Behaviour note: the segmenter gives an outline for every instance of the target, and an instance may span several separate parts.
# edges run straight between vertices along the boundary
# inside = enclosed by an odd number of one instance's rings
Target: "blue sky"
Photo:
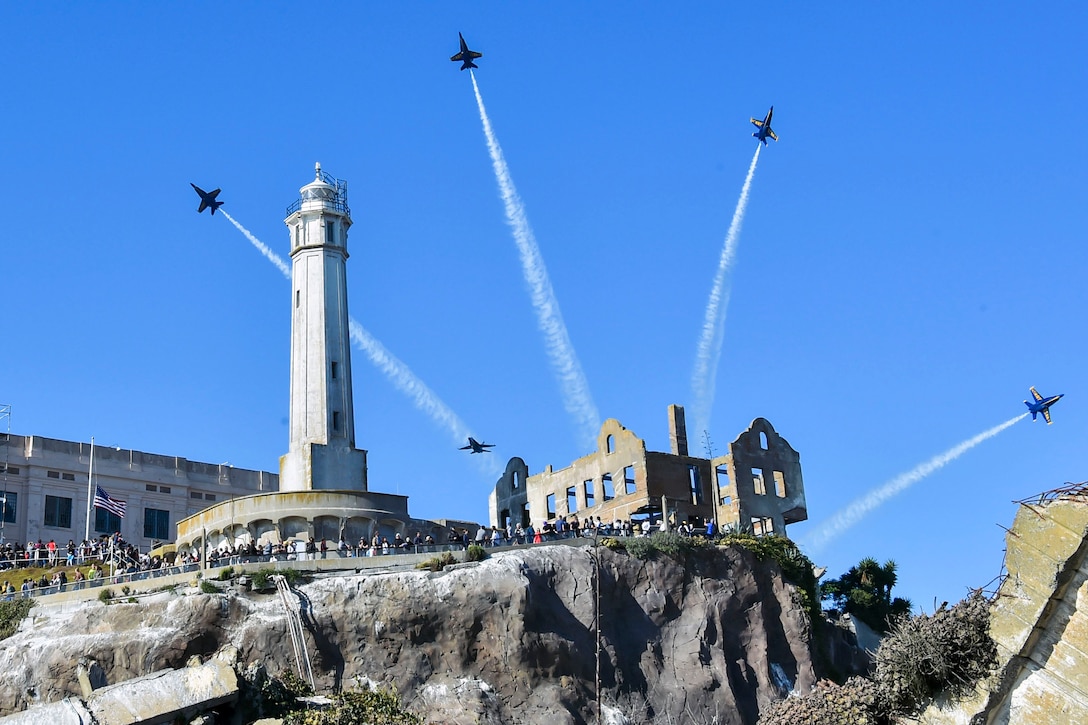
[[[289,286],[226,219],[198,215],[190,183],[223,189],[224,209],[283,257],[287,255],[285,208],[311,178],[314,161],[348,183],[353,219],[348,267],[351,313],[495,450],[495,463],[521,455],[534,473],[586,454],[547,357],[496,186],[469,78],[450,62],[459,31],[484,55],[476,78],[533,230],[596,407],[663,451],[668,449],[667,404],[690,404],[692,365],[712,279],[754,145],[748,118],[774,106],[779,141],[761,154],[739,243],[709,433],[718,452],[756,417],[766,417],[801,454],[811,521],[790,528],[797,538],[867,491],[1021,412],[1028,386],[1066,394],[1049,427],[1023,420],[898,495],[814,557],[835,576],[866,555],[899,562],[901,593],[928,609],[996,576],[1015,499],[1085,478],[1086,271],[1085,7],[917,3],[902,8],[812,4],[762,10],[748,3],[446,3],[10,4],[0,59],[8,70],[0,147],[0,189],[12,208],[3,234],[5,315],[0,400],[13,406],[12,430],[275,471],[287,445]],[[371,488],[409,495],[416,516],[484,519],[494,476],[356,351],[354,360],[357,442],[368,450]]]

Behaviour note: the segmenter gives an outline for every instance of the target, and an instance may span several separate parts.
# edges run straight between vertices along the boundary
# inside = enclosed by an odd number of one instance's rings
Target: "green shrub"
[[[13,634],[17,629],[20,623],[27,615],[34,604],[33,600],[29,599],[19,599],[17,600],[0,602],[0,640],[5,639]]]
[[[104,604],[108,605],[113,598],[114,594],[112,590],[108,588],[104,588],[99,594],[97,598]]]
[[[200,581],[200,588],[201,592],[207,594],[217,593],[220,591],[216,586],[212,584],[208,581]]]
[[[619,548],[625,548],[628,553],[640,559],[647,559],[658,553],[662,553],[674,558],[681,557],[694,550],[711,548],[712,544],[703,537],[691,537],[683,536],[674,532],[659,532],[652,533],[649,537],[635,537],[627,539],[621,544],[615,539],[605,541],[606,547],[615,550]]]
[[[283,720],[283,725],[422,725],[423,719],[405,710],[396,695],[383,691],[370,689],[356,692],[348,691],[333,696],[335,704],[329,708],[312,711],[297,711],[289,713]]]
[[[440,571],[447,565],[456,563],[456,558],[449,552],[444,552],[441,556],[437,556],[417,564],[416,568],[422,570],[428,570],[434,572]]]
[[[130,595],[132,591],[131,587],[130,587],[126,584],[121,587],[121,591],[123,596],[128,596]]]
[[[466,562],[474,562],[481,561],[488,558],[488,553],[481,545],[472,544],[467,549],[465,559]]]
[[[757,537],[747,533],[729,533],[720,540],[723,545],[736,545],[751,551],[760,559],[772,559],[778,564],[785,578],[797,586],[800,592],[802,603],[808,612],[813,622],[821,621],[822,615],[817,594],[817,582],[812,563],[800,550],[795,543],[787,538],[775,535],[766,535]]]
[[[228,581],[232,579],[234,575],[234,571],[233,567],[227,567],[219,572],[218,576],[218,580],[223,581]]]
[[[276,570],[269,568],[264,568],[254,572],[251,576],[251,581],[253,589],[258,590],[262,590],[267,589],[273,586],[270,577]]]

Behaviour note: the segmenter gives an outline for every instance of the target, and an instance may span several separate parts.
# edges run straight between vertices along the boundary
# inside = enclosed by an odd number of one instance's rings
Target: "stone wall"
[[[1054,498],[1042,497],[1034,503],[1022,503],[1007,538],[1006,561],[1007,575],[992,605],[991,634],[998,645],[998,668],[972,698],[953,704],[941,703],[931,706],[917,721],[926,724],[1025,723],[1040,725],[1088,722],[1088,502],[1082,489],[1081,494]]]

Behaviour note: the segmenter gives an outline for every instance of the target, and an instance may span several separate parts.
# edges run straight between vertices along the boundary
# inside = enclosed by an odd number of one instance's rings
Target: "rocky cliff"
[[[501,552],[480,563],[456,565],[438,573],[419,571],[363,575],[350,573],[319,579],[299,588],[306,643],[319,689],[347,688],[364,681],[395,688],[409,708],[435,723],[580,723],[596,721],[597,620],[600,624],[600,680],[602,709],[616,721],[689,723],[755,723],[761,706],[794,690],[807,691],[815,680],[807,615],[774,563],[760,561],[741,547],[694,551],[674,558],[661,554],[643,561],[623,551],[559,545]],[[96,601],[60,608],[38,607],[0,650],[0,714],[80,694],[76,671],[81,658],[103,684],[113,684],[164,668],[183,666],[191,655],[210,655],[228,644],[238,650],[241,665],[261,660],[270,671],[295,669],[295,658],[283,605],[277,595],[200,593],[167,592],[142,603],[104,605]]]

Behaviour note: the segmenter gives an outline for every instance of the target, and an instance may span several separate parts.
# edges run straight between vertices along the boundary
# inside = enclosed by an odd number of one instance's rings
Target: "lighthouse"
[[[314,180],[300,189],[300,198],[288,208],[285,223],[289,230],[292,265],[289,442],[289,450],[280,460],[280,491],[339,490],[367,491],[366,451],[355,448],[355,443],[346,270],[348,230],[352,223],[347,200],[347,184],[322,171],[316,163]]]

